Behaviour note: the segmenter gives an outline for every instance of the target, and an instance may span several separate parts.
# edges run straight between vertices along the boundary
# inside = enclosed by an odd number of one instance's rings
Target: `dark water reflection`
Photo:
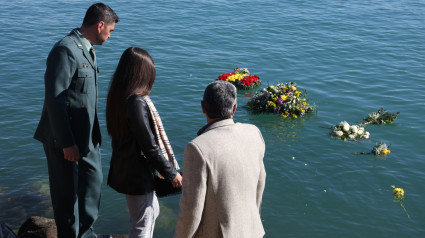
[[[41,216],[51,218],[53,218],[53,211],[51,203],[48,185],[43,180],[31,183],[25,184],[18,188],[10,188],[0,187],[0,210],[2,214],[2,219],[6,220],[8,225],[14,230],[18,230],[20,226],[25,220],[31,216]]]

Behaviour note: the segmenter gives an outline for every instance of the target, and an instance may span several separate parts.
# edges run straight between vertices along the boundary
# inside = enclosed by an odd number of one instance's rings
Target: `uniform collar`
[[[72,30],[69,36],[71,38],[75,38],[74,40],[78,48],[81,49],[84,56],[90,64],[91,65],[93,69],[98,70],[96,62],[94,61],[89,52],[90,48],[92,47],[89,41],[79,32],[78,28],[76,28]],[[88,50],[87,48],[88,46]]]
[[[84,37],[78,29],[79,28],[76,28],[73,30],[75,34],[79,37],[82,44],[87,51],[90,51],[91,47],[93,47],[91,43]]]

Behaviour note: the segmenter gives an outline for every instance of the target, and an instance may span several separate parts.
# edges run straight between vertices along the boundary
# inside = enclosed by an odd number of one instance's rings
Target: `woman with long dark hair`
[[[135,47],[124,50],[112,79],[107,99],[106,115],[108,132],[112,139],[112,155],[107,184],[118,192],[125,194],[129,210],[131,227],[128,237],[152,237],[154,228],[155,220],[159,214],[159,205],[154,190],[154,180],[155,170],[175,187],[182,187],[182,176],[177,172],[178,166],[167,138],[158,113],[149,97],[155,78],[156,71],[153,60],[146,50]]]

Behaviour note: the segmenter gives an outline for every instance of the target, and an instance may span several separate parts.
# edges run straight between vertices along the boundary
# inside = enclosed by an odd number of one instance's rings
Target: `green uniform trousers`
[[[49,178],[50,190],[55,219],[59,238],[76,237],[96,237],[93,229],[93,225],[97,218],[100,204],[101,191],[101,187],[103,179],[99,146],[92,147],[86,157],[82,157],[78,162],[72,162],[65,160],[62,149],[43,144],[47,159]]]

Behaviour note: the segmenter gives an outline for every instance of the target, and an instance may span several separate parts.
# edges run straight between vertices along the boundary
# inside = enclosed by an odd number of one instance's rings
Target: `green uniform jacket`
[[[94,145],[101,144],[101,136],[97,114],[97,82],[98,68],[96,64],[92,59],[90,54],[81,42],[81,36],[75,28],[71,33],[54,45],[47,59],[45,77],[45,99],[41,118],[35,133],[34,138],[49,146],[54,146],[57,148],[65,148],[75,144],[78,146],[81,156],[85,156]]]

